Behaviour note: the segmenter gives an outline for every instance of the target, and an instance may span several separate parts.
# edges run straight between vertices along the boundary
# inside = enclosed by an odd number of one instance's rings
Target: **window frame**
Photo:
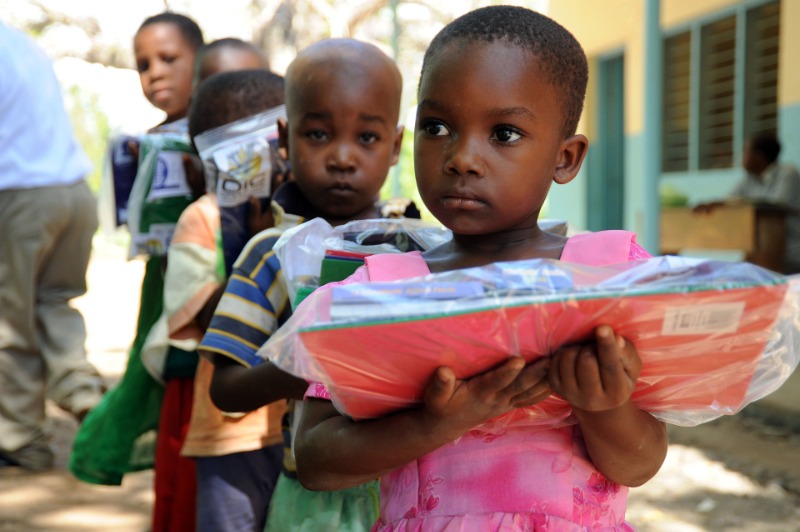
[[[665,48],[668,39],[689,31],[690,39],[690,59],[688,151],[688,162],[686,170],[670,171],[664,170],[666,164],[662,154],[661,174],[667,176],[676,176],[689,174],[729,172],[738,169],[742,154],[742,147],[745,136],[745,102],[747,59],[747,35],[748,13],[769,4],[780,4],[782,0],[751,0],[729,6],[690,21],[670,27],[662,32],[662,43]],[[735,17],[735,71],[734,85],[732,166],[728,168],[700,168],[700,98],[701,88],[700,84],[701,72],[701,37],[703,28],[732,16]],[[665,105],[666,94],[663,94],[661,106]],[[664,139],[661,143],[662,153],[664,148]]]

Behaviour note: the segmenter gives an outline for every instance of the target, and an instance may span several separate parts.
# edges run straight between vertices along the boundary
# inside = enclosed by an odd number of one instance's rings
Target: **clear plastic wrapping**
[[[321,218],[317,218],[285,231],[273,248],[280,261],[282,272],[288,286],[290,301],[295,302],[321,285],[320,280],[326,253],[332,250],[344,252],[343,260],[352,259],[362,263],[365,255],[381,253],[395,253],[427,250],[451,239],[451,232],[443,227],[412,219],[381,219],[359,220],[333,227]]]
[[[220,210],[223,253],[227,272],[230,273],[232,266],[249,238],[248,217],[251,197],[259,199],[262,212],[269,212],[273,179],[276,173],[285,172],[285,164],[281,164],[277,155],[277,143],[278,139],[277,120],[285,117],[285,106],[280,106],[221,126],[201,133],[193,139],[204,164],[207,190],[216,194]]]
[[[554,352],[559,346],[588,340],[595,326],[607,324],[634,343],[644,364],[632,399],[642,408],[672,424],[691,426],[734,412],[777,389],[797,366],[800,344],[798,309],[800,279],[788,278],[750,264],[672,257],[661,257],[602,267],[593,267],[542,259],[494,264],[387,283],[329,284],[318,289],[299,306],[290,320],[262,348],[259,354],[296,376],[325,383],[338,410],[356,419],[374,417],[421,403],[424,389],[437,366],[451,366],[460,378],[467,378],[496,366],[509,356],[518,355],[530,361]],[[553,395],[542,403],[504,417],[503,423],[558,424],[573,422],[568,403]]]
[[[194,199],[187,180],[183,159],[183,154],[194,154],[194,149],[189,140],[188,134],[173,132],[164,133],[160,132],[142,136],[139,140],[139,156],[137,173],[131,189],[127,205],[127,225],[132,237],[129,257],[166,255],[176,225],[181,213]]]

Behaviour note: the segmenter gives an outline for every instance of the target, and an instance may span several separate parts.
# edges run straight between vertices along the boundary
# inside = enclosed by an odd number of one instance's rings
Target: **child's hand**
[[[248,225],[249,235],[251,238],[262,231],[269,228],[274,227],[274,218],[272,210],[268,205],[266,209],[262,208],[261,198],[252,197],[249,199],[248,218]]]
[[[184,153],[181,156],[187,184],[192,194],[195,199],[199,198],[206,193],[206,183],[203,164],[200,158],[194,154]]]
[[[614,409],[626,403],[630,398],[641,369],[641,361],[633,345],[614,332],[610,326],[599,326],[595,331],[596,343],[563,347],[553,355],[549,374],[549,384],[553,391],[570,403],[573,408],[588,411],[598,412]]]
[[[453,440],[465,432],[482,423],[514,409],[534,405],[550,395],[551,391],[547,378],[550,362],[548,358],[543,358],[527,365],[521,357],[513,357],[497,368],[466,380],[458,380],[452,370],[446,366],[438,368],[425,393],[425,412],[437,426],[437,430],[452,430]]]

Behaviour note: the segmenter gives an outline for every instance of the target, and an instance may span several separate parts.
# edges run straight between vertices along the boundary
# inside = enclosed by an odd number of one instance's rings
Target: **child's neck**
[[[340,217],[325,215],[322,216],[330,225],[335,227],[351,221],[359,220],[374,219],[381,217],[377,204],[372,204],[361,211],[353,215],[344,217]]]
[[[559,259],[567,238],[546,232],[537,227],[529,229],[512,231],[487,235],[472,235],[454,234],[452,240],[426,253],[425,257],[432,271],[442,271],[487,265],[491,263],[539,258]]]

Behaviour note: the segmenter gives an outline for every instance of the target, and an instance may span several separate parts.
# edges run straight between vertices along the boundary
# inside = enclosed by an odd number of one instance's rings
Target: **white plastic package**
[[[551,354],[562,345],[587,341],[597,325],[608,324],[634,344],[644,364],[632,399],[642,408],[669,423],[690,427],[739,410],[777,389],[796,368],[800,351],[800,279],[785,277],[747,263],[734,263],[675,257],[660,257],[602,267],[592,267],[542,259],[503,263],[383,283],[332,284],[316,290],[296,310],[291,319],[262,347],[259,354],[294,375],[326,385],[338,410],[355,419],[374,417],[420,404],[424,390],[437,366],[451,366],[460,378],[468,378],[498,365],[509,356],[521,356],[530,361]],[[541,403],[503,417],[501,423],[561,424],[574,422],[568,404],[554,395]]]

